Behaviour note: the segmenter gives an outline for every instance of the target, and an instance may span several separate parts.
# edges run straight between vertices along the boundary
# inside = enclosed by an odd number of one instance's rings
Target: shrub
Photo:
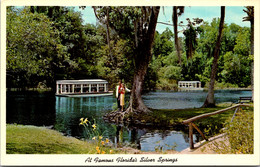
[[[161,78],[158,82],[156,86],[157,89],[162,90],[177,90],[178,84],[177,86],[177,82],[176,80]]]
[[[236,118],[233,122],[227,125],[228,129],[226,131],[227,135],[228,133],[229,140],[231,147],[231,152],[234,153],[240,153],[251,154],[253,153],[254,143],[253,128],[254,130],[253,121],[253,112],[241,112],[243,113],[239,113]]]
[[[253,128],[254,130],[253,121],[253,114],[252,110],[246,112],[244,111],[237,113],[236,117],[234,118],[233,122],[228,123],[227,122],[225,126],[226,128],[222,131],[227,134],[227,138],[228,142],[216,143],[214,143],[215,147],[216,147],[215,151],[218,153],[239,154],[253,154],[254,146],[254,139]]]

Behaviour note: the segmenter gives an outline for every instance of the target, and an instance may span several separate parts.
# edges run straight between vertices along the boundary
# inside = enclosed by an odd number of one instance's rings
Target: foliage
[[[197,36],[204,30],[200,28],[202,27],[194,27],[194,26],[196,22],[196,21],[195,19],[192,23],[189,18],[188,20],[187,18],[188,23],[187,28],[183,33],[185,37],[185,46],[187,58],[191,58],[193,55],[198,44],[197,41]],[[197,23],[201,23],[202,20],[201,20]]]
[[[78,125],[82,125],[84,128],[87,140],[88,139],[92,139],[94,137],[102,135],[96,123],[92,124],[91,123],[86,117],[85,119],[83,118],[80,119],[80,124]],[[95,120],[94,121],[95,123]]]
[[[176,82],[176,80],[167,79],[163,78],[160,78],[157,83],[156,88],[160,90],[177,90],[177,86],[178,86]]]
[[[111,51],[109,55],[109,49],[107,45],[103,46],[102,47],[100,53],[100,57],[96,59],[98,60],[97,63],[96,69],[97,67],[98,76],[108,80],[113,84],[113,83],[117,83],[119,79],[124,80],[125,83],[132,83],[133,77],[132,79],[133,75],[134,72],[132,66],[133,68],[133,62],[131,58],[133,51],[130,46],[129,41],[121,39],[116,39],[116,38],[110,41],[110,43]]]
[[[227,125],[227,129],[226,132],[228,135],[229,141],[231,145],[231,152],[234,153],[234,152],[239,153],[248,153],[252,154],[253,153],[254,145],[254,136],[253,131],[254,127],[253,122],[253,112],[246,112],[242,113],[239,113],[234,120],[235,121]]]
[[[69,55],[67,52],[67,48],[62,45],[57,30],[53,27],[53,23],[43,14],[33,14],[29,12],[28,8],[25,8],[21,11],[17,11],[12,7],[8,7],[7,10],[7,82],[11,84],[10,86],[24,87],[29,86],[38,85],[38,81],[53,81],[54,76],[54,72],[57,68],[64,69],[63,64],[69,62]],[[49,80],[45,79],[49,77]]]
[[[235,88],[239,88],[237,84],[234,84],[222,82],[215,82],[215,87],[214,85],[215,89],[220,89]],[[208,84],[206,84],[205,86],[207,89],[208,85]]]
[[[164,74],[164,78],[178,80],[182,79],[181,78],[181,68],[176,66],[174,66],[170,65],[172,66],[167,66],[167,67],[160,69],[165,72],[163,72]]]
[[[73,8],[61,7],[49,7],[26,7],[17,11],[17,9],[13,7],[8,8],[7,15],[7,78],[8,86],[13,87],[19,87],[25,85],[24,87],[36,87],[39,82],[43,82],[48,87],[54,87],[55,81],[58,79],[72,79],[93,78],[97,78],[98,74],[96,66],[97,66],[97,56],[101,47],[104,43],[102,33],[102,28],[96,27],[92,25],[82,25],[81,15],[77,12],[73,12]]]
[[[163,31],[161,35],[159,32],[156,32],[154,42],[153,49],[152,51],[154,56],[157,58],[159,55],[163,57],[167,56],[172,53],[173,49],[174,51],[173,38],[173,34],[169,28],[165,28],[167,29]]]
[[[107,137],[104,141],[103,138],[103,136],[100,131],[97,124],[96,123],[92,124],[87,118],[81,118],[80,120],[80,124],[78,125],[82,125],[84,128],[87,140],[88,139],[92,139],[94,142],[96,146],[96,153],[99,154],[105,154],[109,152],[107,152],[105,151],[107,146],[108,148],[110,142],[108,138]],[[110,150],[109,153],[114,153],[113,152],[113,150]]]
[[[214,143],[215,149],[215,151],[219,153],[232,154],[253,154],[254,152],[254,125],[253,110],[252,108],[248,108],[240,112],[238,112],[236,116],[233,121],[234,122],[227,122],[225,126],[225,128],[223,132],[227,134],[228,142],[216,143]]]
[[[246,14],[247,12],[247,16],[245,17],[243,17],[243,21],[248,21],[253,22],[254,20],[254,6],[248,6],[244,7],[247,8],[243,10]]]
[[[7,87],[17,87],[21,88],[30,87],[36,87],[39,85],[44,85],[44,87],[55,87],[55,80],[62,79],[103,78],[110,81],[110,88],[114,88],[119,79],[123,79],[131,88],[135,71],[136,62],[134,61],[136,56],[136,30],[134,26],[136,19],[142,15],[143,8],[139,7],[102,7],[96,8],[96,12],[101,24],[96,26],[89,24],[83,25],[83,21],[79,12],[75,12],[73,8],[69,7],[53,6],[46,7],[42,6],[33,6],[19,9],[12,7],[7,7],[7,41],[6,45],[7,53]],[[176,83],[180,80],[200,80],[203,86],[208,85],[213,58],[213,50],[216,40],[218,29],[220,19],[213,19],[211,23],[205,22],[195,25],[195,21],[202,21],[195,18],[194,22],[189,21],[183,37],[179,37],[179,41],[181,52],[181,65],[179,62],[176,50],[174,46],[174,34],[169,28],[161,33],[156,32],[152,51],[152,58],[145,77],[144,90],[167,89],[173,89],[177,87]],[[223,39],[221,43],[219,63],[217,74],[217,81],[220,86],[248,87],[251,83],[251,65],[253,61],[253,57],[250,53],[250,36],[251,32],[250,28],[237,25],[233,23],[229,25],[225,24],[224,27]],[[106,15],[109,10],[109,15],[110,39],[108,44],[107,40]],[[191,59],[184,55],[192,55]]]
[[[191,59],[184,56],[187,52],[183,52],[182,57],[182,63],[178,65],[178,58],[175,49],[172,48],[170,53],[165,51],[164,43],[168,47],[168,42],[161,43],[162,34],[169,34],[164,32],[160,35],[157,31],[155,38],[155,42],[153,50],[153,58],[150,67],[155,79],[157,78],[156,89],[166,89],[174,86],[169,84],[174,82],[169,80],[175,80],[175,83],[180,80],[197,80],[201,81],[203,87],[207,87],[209,81],[213,59],[213,48],[214,48],[218,31],[219,19],[213,19],[211,23],[205,22],[198,26],[200,30],[196,38],[197,48],[196,46]],[[217,77],[217,82],[218,88],[233,87],[248,87],[250,84],[250,77],[252,57],[249,54],[250,47],[249,34],[249,28],[245,27],[241,27],[233,23],[229,25],[225,24],[222,43],[221,43],[219,63]],[[180,66],[181,72],[177,71],[174,73],[168,73],[173,66],[177,67]],[[182,49],[186,48],[185,41],[189,40],[184,38],[186,40],[180,40]]]

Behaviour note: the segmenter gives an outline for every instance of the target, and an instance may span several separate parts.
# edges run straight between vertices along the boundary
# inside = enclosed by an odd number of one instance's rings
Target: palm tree
[[[251,55],[254,55],[254,6],[246,6],[244,10],[243,11],[248,14],[247,15],[246,17],[243,17],[243,21],[250,21],[251,29],[251,40],[250,38],[251,44]],[[254,101],[254,62],[252,62],[251,67],[251,79],[252,95],[252,101]]]
[[[208,90],[208,94],[204,103],[202,107],[215,107],[214,92],[214,87],[216,76],[218,64],[219,53],[221,41],[223,29],[224,23],[225,11],[225,7],[223,6],[221,6],[221,16],[219,26],[219,33],[217,39],[216,45],[214,49],[214,53],[213,58],[214,56],[213,63],[211,73],[210,83],[209,86]]]
[[[172,18],[174,29],[175,47],[177,51],[177,53],[179,60],[179,64],[181,64],[181,58],[180,47],[178,39],[178,16],[182,15],[184,12],[184,6],[173,6],[173,13]]]

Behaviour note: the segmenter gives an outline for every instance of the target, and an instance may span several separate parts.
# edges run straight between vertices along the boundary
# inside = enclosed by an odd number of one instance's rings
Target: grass
[[[139,115],[139,119],[143,122],[151,123],[156,124],[162,126],[175,126],[182,125],[182,121],[198,115],[216,111],[227,107],[225,106],[218,106],[215,108],[201,108],[181,109],[153,109],[152,112],[146,115]],[[215,116],[215,118],[222,119],[221,117],[217,116]],[[228,113],[226,113],[222,114],[224,115]],[[230,114],[230,113],[228,114],[229,116]]]
[[[190,118],[203,114],[212,112],[223,109],[229,107],[230,107],[231,103],[221,103],[223,104],[218,104],[217,107],[213,108],[203,108],[181,109],[166,109],[152,110],[151,114],[146,115],[142,115],[142,117],[138,119],[142,122],[149,123],[151,123],[153,127],[154,126],[156,125],[157,126],[167,128],[179,129],[187,131],[188,127],[182,124],[183,121]],[[234,113],[235,109],[234,109],[222,113],[205,118],[200,119],[194,122],[199,128],[201,130],[205,132],[207,136],[209,136],[216,135],[224,126],[225,122],[230,121]],[[135,116],[134,115],[134,119],[137,119]]]
[[[82,141],[72,137],[66,137],[57,131],[48,129],[43,127],[28,126],[18,125],[11,125],[7,124],[7,134],[6,138],[7,142],[6,151],[7,149],[7,154],[96,154],[96,145],[91,142]],[[112,148],[107,147],[105,150],[108,154],[112,149],[114,154],[119,152]]]

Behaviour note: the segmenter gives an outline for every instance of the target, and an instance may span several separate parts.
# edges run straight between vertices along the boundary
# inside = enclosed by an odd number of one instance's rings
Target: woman
[[[120,90],[122,86],[121,83],[122,85],[121,81],[121,79],[116,87],[116,92],[117,106],[119,111],[121,109],[120,100]]]
[[[119,91],[120,95],[120,102],[121,110],[123,113],[125,102],[125,85],[122,83]]]

